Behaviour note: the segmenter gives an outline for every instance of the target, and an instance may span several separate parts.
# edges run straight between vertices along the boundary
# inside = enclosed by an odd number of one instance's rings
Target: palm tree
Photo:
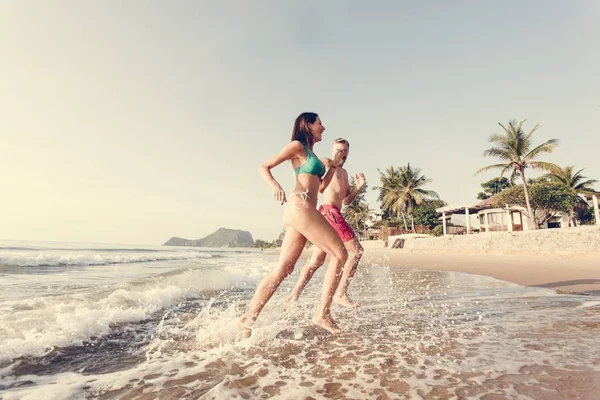
[[[504,134],[494,134],[488,139],[494,146],[484,151],[484,156],[491,156],[500,159],[503,163],[489,165],[478,170],[475,174],[494,169],[500,169],[500,179],[507,170],[511,170],[511,181],[515,176],[519,176],[523,184],[525,200],[530,218],[536,222],[536,218],[532,211],[527,185],[527,180],[525,174],[525,168],[541,169],[549,171],[558,167],[551,163],[536,160],[540,155],[552,152],[556,147],[558,143],[558,139],[551,139],[532,149],[532,136],[534,132],[541,128],[540,124],[536,125],[526,134],[523,129],[523,125],[527,120],[522,120],[517,123],[516,120],[511,120],[506,128],[502,123],[498,123],[504,130]],[[538,228],[537,223],[534,223],[534,229]]]
[[[349,205],[344,208],[344,215],[347,221],[352,228],[357,232],[364,231],[366,236],[367,225],[367,221],[370,220],[373,215],[373,211],[366,202],[361,202],[355,201]]]
[[[563,168],[559,167],[551,169],[549,173],[542,176],[549,181],[557,184],[564,185],[578,195],[579,202],[585,202],[579,195],[589,194],[595,192],[592,185],[598,182],[597,180],[588,178],[582,175],[584,168],[574,173],[575,165],[567,166]],[[574,217],[575,211],[575,207],[572,207],[570,214],[571,222],[572,226],[575,226],[575,221]]]
[[[591,186],[599,181],[597,180],[588,178],[582,175],[583,169],[573,173],[575,166],[567,166],[563,168],[558,167],[558,168],[551,169],[549,173],[544,175],[544,178],[552,182],[565,185],[576,192],[578,194],[587,194],[595,192],[595,189]]]
[[[439,195],[434,191],[423,189],[424,186],[432,181],[422,174],[420,168],[412,168],[408,162],[407,166],[396,167],[392,166],[386,169],[385,173],[379,171],[380,175],[381,186],[373,188],[379,191],[378,201],[382,202],[382,208],[387,209],[402,217],[406,230],[407,228],[405,213],[410,215],[413,209],[425,202],[439,199]]]
[[[381,207],[385,216],[386,210],[396,212],[399,218],[403,210],[399,208],[396,210],[392,209],[392,205],[396,202],[397,196],[395,188],[399,186],[400,175],[399,168],[390,165],[383,174],[379,169],[381,185],[380,187],[374,187],[373,190],[379,190],[377,201],[381,202]],[[405,227],[407,230],[406,222],[404,220]],[[403,213],[401,217],[405,217]]]

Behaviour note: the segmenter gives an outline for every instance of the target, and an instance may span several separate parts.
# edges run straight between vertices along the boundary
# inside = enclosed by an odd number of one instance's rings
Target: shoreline
[[[539,287],[553,289],[559,293],[600,295],[600,253],[568,254],[563,253],[535,255],[492,253],[461,253],[455,252],[447,253],[412,251],[384,248],[386,249],[366,249],[361,264],[370,266],[381,265],[396,268],[414,268],[432,270],[460,272],[479,275],[484,275],[525,286]]]
[[[478,275],[483,275],[525,286],[538,287],[552,289],[561,294],[579,294],[600,296],[600,252],[574,253],[559,252],[549,253],[525,254],[521,252],[508,253],[504,252],[441,252],[418,250],[383,248],[366,248],[358,268],[386,267],[459,272]],[[305,249],[300,257],[305,261],[310,255],[310,249]],[[279,254],[279,249],[268,249],[264,254],[275,255]]]

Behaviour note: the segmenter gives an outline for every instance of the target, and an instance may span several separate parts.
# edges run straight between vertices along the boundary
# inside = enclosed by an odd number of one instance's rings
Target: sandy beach
[[[359,268],[374,266],[381,266],[398,268],[460,272],[487,276],[525,286],[548,288],[561,292],[580,293],[600,295],[600,250],[600,228],[595,225],[575,228],[532,231],[507,234],[498,233],[430,238],[408,238],[403,248],[395,249],[387,247],[382,249],[383,244],[372,241],[362,242],[365,252]],[[275,255],[279,253],[279,249],[268,249],[265,253]],[[307,259],[310,255],[312,249],[305,249],[302,258]]]
[[[363,259],[363,266],[374,265],[382,265],[400,268],[414,268],[427,270],[450,271],[489,276],[505,281],[516,283],[523,286],[531,286],[549,288],[559,291],[600,295],[600,253],[579,254],[574,256],[549,254],[529,256],[520,254],[514,255],[487,253],[442,253],[383,248],[385,249],[366,249]]]

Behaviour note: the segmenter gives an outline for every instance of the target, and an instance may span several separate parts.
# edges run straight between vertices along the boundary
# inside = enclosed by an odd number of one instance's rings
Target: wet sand
[[[345,329],[339,334],[332,335],[310,324],[319,285],[313,285],[297,306],[289,308],[282,303],[282,296],[267,307],[252,338],[204,352],[185,351],[172,360],[151,359],[137,370],[134,378],[119,389],[94,391],[90,393],[103,399],[271,399],[474,399],[489,400],[512,399],[598,399],[600,395],[600,355],[597,351],[600,341],[600,308],[586,303],[585,296],[559,296],[548,290],[521,287],[482,276],[389,267],[362,269],[351,291],[362,304],[357,310],[335,308],[334,313]],[[120,381],[127,382],[127,376],[120,376]],[[108,381],[115,377],[102,377]]]

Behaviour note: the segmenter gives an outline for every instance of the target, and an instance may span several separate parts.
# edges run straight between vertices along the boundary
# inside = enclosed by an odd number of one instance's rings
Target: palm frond
[[[529,162],[528,166],[534,169],[538,169],[542,170],[549,171],[555,170],[560,167],[552,163],[540,161],[532,161],[530,162]]]
[[[527,153],[523,158],[524,160],[528,161],[532,160],[536,158],[541,154],[550,153],[556,148],[559,142],[558,139],[551,139],[536,147],[532,150]]]
[[[543,127],[543,125],[541,124],[536,124],[530,131],[527,135],[526,137],[529,141],[530,140],[534,132]]]
[[[481,168],[476,171],[474,175],[494,169],[502,169],[503,171],[508,168],[506,166],[511,164],[492,164],[494,165],[489,165]]]
[[[483,154],[484,156],[488,156],[495,157],[501,160],[512,161],[514,158],[514,156],[509,150],[501,148],[496,147],[492,147],[492,148],[485,150]]]

